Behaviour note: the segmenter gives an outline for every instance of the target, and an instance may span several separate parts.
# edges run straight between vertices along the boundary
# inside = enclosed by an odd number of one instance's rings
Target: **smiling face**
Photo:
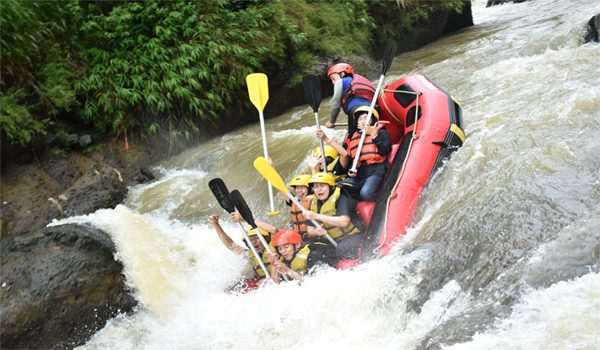
[[[329,197],[330,191],[330,187],[328,184],[320,183],[314,183],[313,186],[313,190],[318,199],[323,201],[327,199]]]
[[[280,255],[286,260],[284,261],[291,261],[293,258],[295,250],[295,248],[293,244],[283,244],[278,246],[277,245],[277,250]]]
[[[362,130],[368,125],[367,120],[367,113],[363,113],[358,116],[357,124],[358,128]]]
[[[257,235],[254,235],[250,237],[250,242],[259,254],[262,254],[264,250],[264,246],[261,244],[260,240]]]
[[[296,197],[298,197],[300,199],[304,197],[308,194],[308,187],[304,186],[294,186],[294,190]]]

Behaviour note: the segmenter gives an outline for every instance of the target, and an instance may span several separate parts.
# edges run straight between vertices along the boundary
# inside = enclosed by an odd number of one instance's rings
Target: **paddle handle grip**
[[[265,272],[265,276],[271,281],[271,277],[269,272],[262,260],[262,257],[258,254],[256,250],[252,244],[246,230],[241,223],[240,223],[245,241],[246,240],[247,244],[254,256],[258,262],[261,269]]]
[[[259,115],[261,131],[262,143],[263,148],[263,152],[265,159],[269,160],[267,141],[265,125],[263,112],[259,109]],[[269,181],[268,185],[268,189],[270,206],[271,212],[275,212],[274,204],[273,191],[271,183]]]
[[[382,74],[379,79],[374,96],[371,102],[368,113],[367,118],[369,125],[374,107],[378,96],[382,88],[385,76],[386,75]],[[357,152],[354,158],[352,166],[350,170],[351,173],[356,173],[357,171],[358,163],[366,135],[365,131],[362,132],[359,144],[357,148]]]
[[[322,139],[319,139],[320,143],[321,152],[322,158],[323,172],[326,172],[327,170],[327,163],[325,155],[325,152],[324,143]],[[320,129],[320,125],[318,112],[316,110],[314,113],[316,125],[317,129]]]
[[[297,199],[297,198],[292,195],[288,192],[288,196],[291,201],[299,208],[300,208],[303,213],[307,211],[300,203]],[[327,233],[326,232],[325,237],[334,247],[338,246],[337,242]],[[315,220],[310,220],[313,225],[318,228],[321,228],[321,224],[320,226]]]
[[[275,255],[275,254],[271,248],[271,247],[262,236],[263,235],[259,233],[257,236],[259,240],[267,252],[271,255]],[[287,281],[289,281],[288,275],[282,274],[282,277]],[[240,223],[239,223],[243,230],[244,229],[242,224]]]

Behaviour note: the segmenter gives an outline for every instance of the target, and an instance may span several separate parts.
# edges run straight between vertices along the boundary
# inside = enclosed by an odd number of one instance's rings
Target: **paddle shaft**
[[[326,172],[327,170],[327,163],[325,155],[324,143],[322,139],[319,139],[320,143],[321,152],[322,158],[323,171]],[[320,129],[320,125],[318,111],[315,111],[314,113],[317,129]]]
[[[376,102],[378,96],[383,84],[385,76],[386,75],[382,74],[379,79],[379,81],[367,115],[367,125],[370,125],[371,115],[372,117],[372,112]],[[357,152],[354,158],[352,166],[349,172],[356,173],[359,159],[366,135],[366,130],[363,130],[357,149]]]
[[[290,200],[299,208],[300,208],[303,213],[307,211],[300,203],[292,194],[288,192],[287,194]],[[325,233],[325,237],[333,246],[337,247],[337,242],[327,233]],[[315,220],[310,220],[313,225],[318,228],[321,228],[321,224],[320,226]]]
[[[264,119],[263,111],[259,109],[259,117],[260,121],[263,151],[265,159],[269,159],[268,152],[266,133]],[[268,186],[268,187],[270,206],[271,212],[273,213],[275,212],[273,194],[271,183],[269,181]]]
[[[243,233],[244,238],[246,241],[251,251],[257,260],[261,269],[265,272],[265,276],[270,280],[271,280],[271,278],[270,274],[263,261],[262,262],[262,258],[258,253],[255,248],[252,244],[246,230],[241,223],[239,223]],[[259,239],[259,240],[263,237],[260,237],[260,233],[258,233]]]
[[[275,254],[271,248],[271,247],[262,236],[259,232],[258,234],[258,238],[265,249],[270,255],[275,255]],[[282,274],[282,277],[285,279],[283,280],[289,281],[289,277],[285,274]],[[241,223],[240,224],[241,226]]]

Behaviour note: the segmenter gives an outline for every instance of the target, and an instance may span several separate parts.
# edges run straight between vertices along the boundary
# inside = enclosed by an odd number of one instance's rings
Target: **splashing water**
[[[141,305],[133,314],[114,318],[81,349],[368,349],[600,349],[600,183],[600,45],[580,42],[586,21],[600,11],[598,0],[539,0],[484,9],[484,1],[477,2],[473,9],[476,26],[395,59],[388,82],[407,72],[423,73],[452,94],[463,106],[468,141],[433,179],[423,195],[415,221],[404,240],[387,257],[364,264],[351,271],[323,270],[299,284],[268,285],[244,296],[223,292],[244,275],[245,261],[226,250],[206,223],[207,214],[216,213],[226,216],[209,193],[207,183],[212,177],[222,177],[230,189],[239,188],[257,216],[281,225],[285,217],[265,217],[268,206],[266,183],[253,171],[252,160],[263,152],[257,123],[205,143],[161,164],[164,176],[156,182],[131,189],[126,205],[62,221],[89,222],[110,233],[118,248],[117,258],[123,262],[127,279]],[[267,122],[270,154],[279,171],[288,179],[305,166],[305,155],[317,145],[311,125],[315,122],[310,108],[300,107]],[[239,227],[222,218],[224,229],[240,243]],[[320,112],[323,123],[329,112],[325,102]],[[340,137],[344,132],[329,130],[329,135]]]

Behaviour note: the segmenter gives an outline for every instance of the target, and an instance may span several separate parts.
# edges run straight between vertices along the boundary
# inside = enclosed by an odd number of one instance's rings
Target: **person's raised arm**
[[[210,225],[215,229],[219,238],[226,248],[238,255],[242,255],[246,252],[242,247],[235,243],[226,233],[221,226],[219,222],[219,215],[209,215],[209,221]]]
[[[341,108],[341,103],[343,91],[343,80],[339,79],[334,83],[333,94],[330,102],[331,110],[329,121],[325,125],[330,128],[334,126]]]
[[[255,224],[256,222],[257,227],[272,234],[276,232],[277,231],[277,227],[269,223],[263,221],[259,219],[255,219]]]

